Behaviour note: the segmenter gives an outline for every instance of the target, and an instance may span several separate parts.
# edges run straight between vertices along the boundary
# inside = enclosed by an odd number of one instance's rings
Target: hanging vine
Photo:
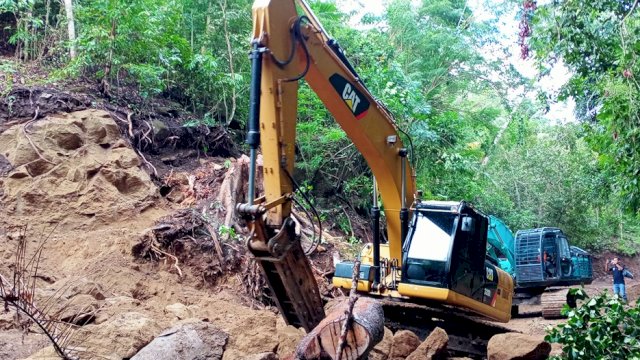
[[[532,32],[531,27],[531,20],[537,7],[537,2],[534,0],[524,0],[523,5],[521,17],[519,25],[519,39],[518,44],[520,45],[521,53],[521,57],[523,60],[528,58],[530,54],[530,50],[529,45],[527,39],[531,36]]]

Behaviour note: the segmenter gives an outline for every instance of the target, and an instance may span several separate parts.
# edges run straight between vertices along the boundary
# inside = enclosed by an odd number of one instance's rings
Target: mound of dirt
[[[246,185],[243,159],[194,159],[187,168],[168,160],[160,191],[144,169],[145,163],[130,146],[131,139],[121,121],[107,111],[85,110],[76,113],[57,115],[0,128],[0,244],[0,274],[10,279],[14,267],[12,262],[19,237],[11,226],[24,225],[29,245],[27,257],[42,243],[44,251],[39,263],[36,297],[36,305],[71,302],[73,306],[53,306],[53,312],[70,319],[85,315],[86,308],[92,313],[77,330],[78,345],[99,358],[129,358],[164,330],[186,319],[209,322],[229,335],[222,360],[230,360],[267,352],[287,356],[304,333],[286,325],[273,309],[247,297],[259,298],[264,289],[259,270],[248,256],[233,208],[236,202],[243,201]],[[48,344],[30,334],[21,342],[22,335],[8,317],[4,339],[0,336],[0,354],[10,354],[8,359],[23,358]],[[315,257],[319,278],[329,271],[322,266],[331,262],[329,252],[324,248],[323,258]],[[138,260],[131,254],[134,247],[140,251]],[[49,345],[40,355],[51,354]]]
[[[158,191],[147,173],[140,168],[141,160],[121,137],[118,127],[107,112],[96,110],[86,110],[70,114],[52,115],[44,119],[12,127],[0,134],[0,158],[11,166],[4,179],[0,179],[0,185],[3,196],[2,200],[7,214],[27,218],[37,218],[38,222],[50,222],[71,221],[69,214],[74,214],[86,219],[85,223],[97,221],[104,222],[111,221],[130,215],[132,211],[139,211],[149,206],[158,199]]]

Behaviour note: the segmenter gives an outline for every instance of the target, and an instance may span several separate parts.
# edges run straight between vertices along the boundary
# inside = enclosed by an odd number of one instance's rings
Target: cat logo
[[[358,120],[362,119],[366,115],[370,105],[369,101],[365,97],[354,85],[338,74],[333,74],[329,79],[331,84],[341,97],[344,102]]]
[[[486,279],[489,281],[494,281],[494,270],[492,268],[486,267]]]
[[[355,91],[354,91],[349,83],[346,83],[343,91],[342,96],[343,99],[352,111],[353,112],[357,107],[361,100],[360,99]]]

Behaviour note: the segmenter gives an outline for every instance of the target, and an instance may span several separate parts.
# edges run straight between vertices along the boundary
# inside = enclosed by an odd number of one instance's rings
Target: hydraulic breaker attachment
[[[295,222],[290,218],[286,218],[282,226],[277,232],[266,226],[260,215],[249,216],[253,235],[248,240],[248,247],[255,257],[263,272],[278,308],[288,324],[298,327],[302,327],[309,333],[324,317],[323,303],[321,299],[316,281],[309,262],[295,233]],[[249,212],[244,212],[245,217]]]

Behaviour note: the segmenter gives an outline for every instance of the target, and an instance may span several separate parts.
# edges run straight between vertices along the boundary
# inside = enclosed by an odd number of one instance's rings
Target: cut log
[[[347,344],[345,350],[351,353],[342,357],[346,359],[366,359],[369,352],[384,337],[384,314],[381,304],[374,299],[366,298],[359,298],[354,306],[352,316],[353,316],[352,325],[346,337]],[[307,335],[303,339],[297,347],[296,356],[301,359],[323,359],[328,356],[332,359],[337,359],[338,343],[343,324],[349,318],[345,313],[349,305],[346,297],[344,301],[332,308],[331,312]]]

